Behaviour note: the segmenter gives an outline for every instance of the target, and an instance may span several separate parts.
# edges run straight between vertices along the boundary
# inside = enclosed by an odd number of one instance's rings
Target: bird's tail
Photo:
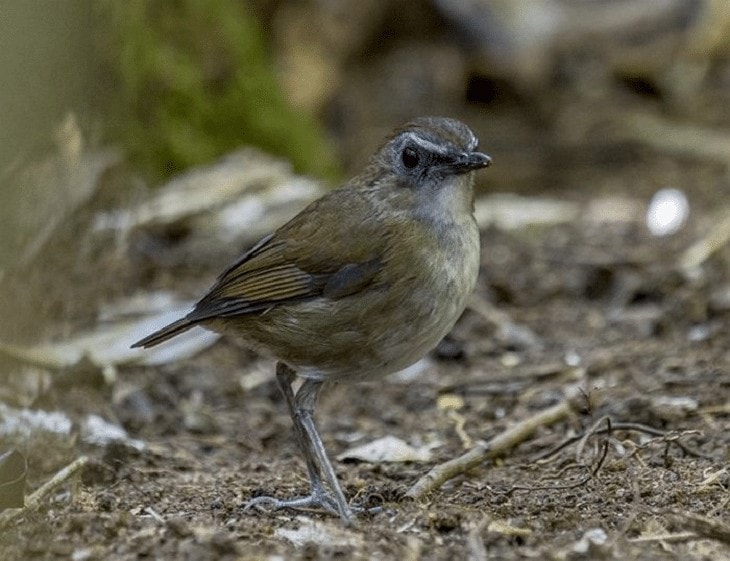
[[[168,340],[182,333],[195,326],[196,322],[191,320],[186,317],[184,317],[164,327],[131,345],[132,348],[147,348],[155,346]]]

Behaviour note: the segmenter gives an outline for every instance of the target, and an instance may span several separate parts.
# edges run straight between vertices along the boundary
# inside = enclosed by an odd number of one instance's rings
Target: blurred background
[[[142,290],[169,290],[194,296],[226,262],[322,192],[356,173],[390,130],[417,115],[450,115],[468,123],[496,164],[479,177],[477,213],[481,228],[517,226],[537,239],[553,236],[569,245],[585,238],[610,252],[653,238],[676,249],[723,219],[730,189],[730,6],[723,0],[337,0],[261,0],[99,1],[69,0],[62,2],[6,1],[0,5],[0,308],[0,340],[23,344],[62,338],[98,323],[103,306]],[[491,289],[511,303],[522,298],[520,279],[490,269]],[[582,231],[576,240],[529,227],[535,223],[580,224],[610,224]],[[520,258],[499,254],[494,257],[517,268]],[[645,218],[652,200],[664,215]],[[525,198],[490,198],[501,193]],[[690,215],[694,230],[683,228]]]
[[[357,171],[389,130],[416,115],[439,114],[461,118],[476,130],[484,148],[498,163],[484,179],[486,187],[507,191],[581,190],[651,190],[686,173],[685,158],[700,157],[704,162],[726,165],[727,137],[717,134],[728,126],[730,27],[727,3],[720,0],[661,0],[649,3],[632,0],[484,0],[234,1],[126,2],[69,0],[63,3],[6,1],[1,7],[0,168],[3,177],[0,229],[2,271],[38,240],[37,231],[61,221],[55,216],[61,208],[87,198],[57,167],[74,155],[86,160],[81,172],[94,176],[123,161],[139,180],[154,186],[193,166],[210,163],[240,146],[251,145],[292,162],[294,171],[334,183]],[[648,161],[646,172],[619,178],[622,167],[642,166],[646,159],[661,161],[656,168]]]
[[[635,165],[647,151],[670,154],[668,174],[681,173],[671,162],[698,154],[716,162],[726,155],[727,140],[711,133],[728,126],[730,16],[723,0],[550,0],[282,1],[268,0],[234,1],[126,2],[69,0],[63,3],[7,1],[1,6],[0,167],[2,174],[2,259],[24,249],[32,230],[44,223],[71,194],[37,177],[33,188],[20,175],[43,173],[41,163],[65,150],[83,153],[110,147],[148,184],[155,185],[192,166],[208,163],[242,145],[252,145],[289,160],[296,171],[334,182],[358,170],[386,132],[415,115],[446,114],[468,121],[498,164],[485,180],[504,191],[534,191],[577,188],[576,177],[590,176],[591,186],[580,180],[580,189],[625,188],[631,190],[666,180],[651,171],[615,185],[616,166]],[[604,178],[593,176],[595,167],[613,172]],[[94,161],[100,169],[111,163]]]

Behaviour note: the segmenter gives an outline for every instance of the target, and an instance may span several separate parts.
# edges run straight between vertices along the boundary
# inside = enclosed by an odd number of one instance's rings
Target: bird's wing
[[[273,234],[264,238],[222,273],[209,292],[201,299],[186,319],[195,322],[207,319],[264,312],[274,306],[293,303],[322,296],[333,299],[342,298],[364,289],[373,282],[381,269],[383,246],[372,232],[366,237],[343,224],[341,211],[358,212],[357,208],[342,209],[342,204],[348,207],[347,200],[337,202],[338,194],[318,201]]]

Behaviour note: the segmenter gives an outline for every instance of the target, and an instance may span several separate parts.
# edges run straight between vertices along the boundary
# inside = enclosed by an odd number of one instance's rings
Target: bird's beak
[[[462,174],[489,166],[492,161],[488,155],[478,152],[463,152],[455,156],[445,167],[452,173],[457,174]]]
[[[439,166],[444,173],[455,175],[465,174],[475,170],[490,166],[492,162],[490,156],[480,152],[454,152],[442,158]]]
[[[457,166],[465,171],[470,171],[490,166],[492,162],[490,156],[480,152],[472,152],[468,153],[464,153],[457,162]]]

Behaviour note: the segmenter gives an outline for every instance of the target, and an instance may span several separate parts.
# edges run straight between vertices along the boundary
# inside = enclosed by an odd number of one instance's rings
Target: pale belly
[[[462,237],[451,242],[448,251],[424,252],[410,260],[407,269],[395,270],[379,284],[352,295],[333,300],[322,297],[294,304],[277,306],[260,315],[211,320],[205,324],[208,328],[240,338],[253,347],[266,352],[287,364],[303,377],[327,380],[352,380],[396,372],[410,366],[431,351],[451,329],[462,313],[476,282],[479,265],[478,233],[475,223],[473,229],[462,230]]]

